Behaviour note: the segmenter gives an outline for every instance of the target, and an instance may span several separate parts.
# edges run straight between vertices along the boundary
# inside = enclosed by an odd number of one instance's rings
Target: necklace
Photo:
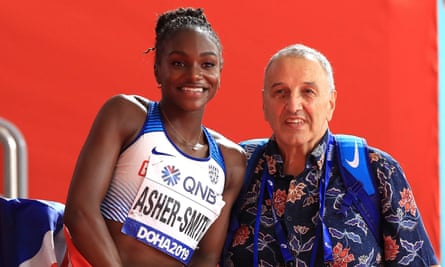
[[[188,142],[179,132],[173,125],[168,118],[162,109],[160,109],[161,112],[163,116],[166,120],[178,138],[179,137],[182,141],[182,142],[191,147],[192,150],[195,151],[201,150],[204,146],[204,145],[199,143],[200,140],[202,136],[202,130],[201,128],[200,134],[195,144]]]

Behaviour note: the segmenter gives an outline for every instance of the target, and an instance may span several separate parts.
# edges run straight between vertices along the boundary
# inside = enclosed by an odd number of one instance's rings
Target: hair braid
[[[180,8],[173,10],[168,11],[160,15],[157,21],[155,30],[156,34],[155,47],[155,62],[158,63],[158,60],[162,51],[162,47],[165,41],[174,33],[180,30],[196,28],[196,27],[200,28],[204,30],[208,33],[210,37],[217,47],[221,56],[222,52],[222,47],[219,38],[208,21],[204,13],[202,8],[192,8]]]

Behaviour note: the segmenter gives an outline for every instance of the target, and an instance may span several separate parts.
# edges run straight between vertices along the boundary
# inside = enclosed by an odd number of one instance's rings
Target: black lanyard
[[[285,262],[286,266],[293,266],[295,260],[290,251],[286,236],[282,227],[281,223],[278,219],[273,204],[274,183],[273,178],[269,173],[266,163],[264,165],[260,188],[254,232],[254,253],[253,266],[258,267],[258,246],[259,232],[262,209],[262,203],[264,199],[264,192],[267,186],[268,193],[272,203],[271,206],[274,222],[275,231],[283,258]],[[329,262],[333,261],[331,239],[326,225],[324,221],[325,200],[326,190],[330,179],[333,159],[334,143],[333,137],[329,132],[328,141],[328,145],[326,151],[325,158],[326,166],[324,178],[320,180],[319,189],[319,225],[317,228],[315,241],[311,256],[311,260],[310,267],[315,266],[318,244],[322,237],[324,262]]]

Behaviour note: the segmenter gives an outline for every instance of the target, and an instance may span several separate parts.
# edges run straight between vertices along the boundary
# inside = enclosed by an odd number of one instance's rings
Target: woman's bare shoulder
[[[151,101],[148,99],[144,97],[137,95],[122,94],[118,94],[113,96],[108,99],[105,105],[121,105],[125,108],[131,107],[136,108],[138,108],[146,112],[148,106]]]
[[[232,153],[238,153],[243,155],[243,157],[245,153],[242,147],[236,143],[215,130],[208,128],[207,129],[208,131],[217,143],[221,149],[226,150],[232,151]]]
[[[95,127],[107,132],[114,126],[114,132],[123,138],[125,143],[129,143],[129,140],[133,140],[143,125],[146,119],[148,106],[150,102],[148,99],[139,96],[123,94],[118,94],[108,98],[100,110],[96,118],[96,124],[100,127]]]

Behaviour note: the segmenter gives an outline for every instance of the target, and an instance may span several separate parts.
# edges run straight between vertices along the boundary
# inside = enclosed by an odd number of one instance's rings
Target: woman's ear
[[[154,64],[154,73],[156,80],[157,83],[160,84],[161,84],[159,77],[158,69],[158,65],[156,64]]]

